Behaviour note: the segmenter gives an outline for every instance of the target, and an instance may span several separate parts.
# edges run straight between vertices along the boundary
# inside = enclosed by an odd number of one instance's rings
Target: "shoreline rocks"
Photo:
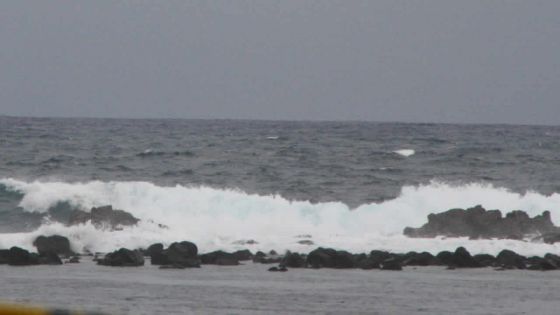
[[[438,236],[455,237],[468,237],[472,239],[489,239],[493,238],[506,239],[513,239],[520,240],[530,236],[539,235],[545,236],[544,241],[548,243],[553,243],[560,240],[560,227],[556,227],[551,220],[550,211],[545,211],[540,215],[530,218],[526,212],[520,210],[509,212],[503,218],[500,210],[486,210],[481,205],[466,209],[452,209],[441,213],[428,215],[428,222],[419,228],[406,227],[403,232],[404,235],[414,238],[433,238]]]

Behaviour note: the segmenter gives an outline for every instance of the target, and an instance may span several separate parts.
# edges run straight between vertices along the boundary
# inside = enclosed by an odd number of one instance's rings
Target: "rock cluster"
[[[113,209],[112,206],[108,205],[109,206],[97,207],[92,208],[90,212],[86,212],[81,210],[73,210],[71,213],[67,224],[70,225],[82,224],[89,221],[97,228],[107,228],[113,230],[118,229],[124,226],[129,226],[137,224],[140,220],[129,213],[125,211]]]
[[[161,269],[170,268],[197,268],[204,264],[227,266],[239,265],[241,261],[251,260],[255,263],[268,264],[278,264],[278,266],[270,267],[269,271],[286,271],[290,268],[305,268],[360,269],[401,270],[405,267],[428,266],[444,266],[450,269],[492,267],[498,270],[510,269],[549,270],[560,270],[560,256],[550,253],[540,257],[536,256],[526,257],[507,249],[503,250],[496,256],[485,254],[471,255],[465,248],[460,247],[453,251],[443,251],[434,256],[428,252],[410,252],[402,254],[376,250],[367,253],[355,254],[346,251],[320,247],[306,254],[288,252],[281,256],[273,250],[268,253],[258,252],[253,255],[249,250],[242,250],[231,253],[220,251],[199,254],[196,244],[186,241],[172,243],[167,249],[160,243],[151,245],[145,250],[133,250],[122,248],[116,251],[109,253],[100,259],[96,259],[99,265],[124,267],[141,266],[145,263],[144,256],[149,256],[152,265],[159,265]],[[62,236],[54,235],[52,236],[39,236],[34,242],[38,253],[31,253],[27,250],[16,247],[0,250],[0,264],[6,264],[16,266],[47,264],[52,265],[58,265],[63,264],[59,256],[69,257],[73,255],[67,262],[72,263],[79,262],[79,257],[72,252],[69,240]]]
[[[409,237],[415,237],[432,238],[437,236],[458,237],[468,237],[473,239],[477,239],[481,238],[486,239],[492,238],[509,239],[521,239],[538,235],[548,235],[547,242],[553,242],[556,235],[560,241],[560,228],[555,226],[552,222],[549,211],[545,211],[540,215],[530,218],[524,211],[514,211],[507,213],[504,218],[499,210],[487,210],[480,206],[466,209],[453,209],[437,214],[432,214],[428,215],[428,222],[420,228],[416,228],[408,227],[404,229],[404,234]]]

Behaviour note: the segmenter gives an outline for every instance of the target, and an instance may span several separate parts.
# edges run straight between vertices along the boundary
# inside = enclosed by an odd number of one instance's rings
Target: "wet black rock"
[[[26,250],[22,249],[18,247],[13,247],[8,250],[7,259],[8,265],[17,266],[36,265],[40,264],[39,257],[37,254],[31,253]]]
[[[161,265],[178,268],[196,268],[200,267],[200,261],[198,257],[198,248],[194,243],[186,241],[173,243],[169,247],[169,248],[161,251],[157,250],[153,250],[151,253],[151,265]]]
[[[491,238],[522,239],[530,235],[560,232],[560,228],[557,227],[552,223],[549,211],[545,211],[540,215],[530,218],[524,211],[512,211],[502,218],[502,213],[498,210],[487,210],[480,206],[467,209],[453,209],[437,214],[430,214],[428,217],[428,222],[420,228],[415,228],[407,227],[404,231],[405,235],[411,237],[419,237],[430,238],[438,236],[457,237],[468,237],[474,239],[482,238],[486,239]]]
[[[90,212],[87,212],[79,210],[74,210],[70,215],[68,225],[82,224],[90,221],[97,228],[107,228],[112,230],[119,229],[124,226],[129,226],[136,225],[140,220],[129,213],[125,211],[113,209],[112,206],[108,205],[109,206],[97,207],[92,208]]]
[[[248,261],[252,259],[253,258],[253,254],[249,250],[245,249],[246,250],[239,250],[235,252],[232,253],[237,260],[242,261]]]
[[[478,268],[483,266],[472,257],[470,253],[463,247],[459,247],[452,253],[448,251],[444,251],[437,254],[436,257],[442,264],[447,266],[451,268]]]
[[[491,267],[496,266],[496,257],[492,256],[494,255],[486,254],[478,254],[473,256],[473,259],[479,264],[483,267]]]
[[[284,256],[280,265],[283,266],[290,268],[301,268],[305,267],[306,260],[305,257],[298,253],[287,252]]]
[[[496,262],[499,267],[506,269],[527,269],[526,261],[527,263],[527,258],[516,253],[510,250],[502,250],[496,257]]]
[[[229,253],[222,251],[215,251],[201,255],[200,256],[200,260],[202,264],[209,264],[225,266],[230,266],[239,265],[239,261],[235,255],[231,253]]]
[[[550,233],[546,233],[536,239],[538,240],[539,238],[542,239],[543,242],[549,244],[553,244],[557,242],[560,242],[560,232],[548,232]]]
[[[58,235],[53,235],[51,236],[39,236],[34,240],[33,244],[37,249],[38,253],[41,255],[45,253],[53,253],[67,257],[74,254],[71,249],[69,240],[66,237]]]
[[[144,258],[141,252],[137,250],[131,250],[124,248],[122,248],[114,252],[108,254],[102,259],[98,259],[97,263],[100,265],[111,266],[125,267],[140,266],[144,266]]]
[[[268,269],[268,271],[273,272],[285,272],[289,270],[284,266],[279,266],[277,267],[272,267]]]
[[[306,266],[313,268],[335,268],[340,269],[351,268],[355,268],[356,264],[353,258],[353,255],[348,252],[344,251],[338,251],[333,249],[327,248],[317,248],[308,254],[306,261]]]
[[[8,264],[8,259],[10,251],[7,249],[1,249],[0,252],[0,265],[4,264]]]
[[[144,251],[145,256],[153,257],[151,256],[156,255],[161,253],[164,251],[164,247],[163,244],[159,243],[156,243],[151,245]]]
[[[439,260],[433,255],[431,253],[425,252],[418,253],[414,252],[410,252],[410,253],[405,254],[402,261],[402,265],[409,266],[430,266],[439,265],[441,264]]]

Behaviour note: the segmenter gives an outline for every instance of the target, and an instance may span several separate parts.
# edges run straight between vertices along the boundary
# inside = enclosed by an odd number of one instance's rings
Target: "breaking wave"
[[[487,184],[474,183],[457,186],[435,181],[425,185],[403,187],[398,198],[378,203],[365,204],[352,209],[342,202],[317,203],[289,200],[277,195],[256,195],[233,189],[226,190],[200,186],[159,186],[149,182],[109,182],[95,181],[78,183],[33,181],[29,182],[13,179],[0,179],[0,192],[19,193],[19,206],[26,211],[44,213],[61,202],[66,202],[75,207],[87,210],[95,206],[109,205],[129,212],[143,221],[136,226],[117,231],[98,230],[89,224],[68,227],[57,223],[43,224],[34,232],[0,234],[0,248],[16,245],[31,249],[33,239],[39,235],[59,234],[69,237],[76,250],[107,251],[120,247],[144,247],[155,242],[169,243],[179,240],[191,240],[198,244],[202,252],[218,249],[231,250],[243,248],[254,250],[293,250],[305,252],[319,246],[328,246],[357,252],[381,249],[402,252],[412,250],[427,250],[433,252],[464,246],[473,253],[484,252],[494,254],[507,247],[525,255],[539,255],[549,252],[558,252],[560,246],[512,240],[469,240],[465,238],[409,239],[401,234],[406,226],[416,227],[425,223],[427,215],[458,207],[465,208],[479,204],[489,209],[499,209],[505,212],[520,209],[532,216],[540,214],[545,210],[550,210],[553,222],[560,223],[560,194],[546,196],[532,191],[521,194]],[[313,242],[313,246],[300,244],[303,235]],[[242,244],[248,240],[254,240],[256,244]],[[168,227],[163,229],[158,223]]]

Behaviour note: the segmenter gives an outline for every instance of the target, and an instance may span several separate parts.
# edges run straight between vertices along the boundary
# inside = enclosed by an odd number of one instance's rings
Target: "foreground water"
[[[90,260],[85,259],[82,263],[56,267],[44,266],[17,268],[0,265],[0,274],[3,284],[0,288],[2,301],[122,314],[403,314],[558,314],[560,303],[557,289],[560,284],[560,273],[516,270],[498,271],[487,269],[446,270],[440,267],[405,268],[403,272],[323,269],[319,270],[301,270],[293,269],[285,273],[273,273],[266,271],[267,265],[250,264],[230,267],[206,266],[200,269],[180,270],[160,270],[155,266],[132,268],[121,268],[97,266]]]

